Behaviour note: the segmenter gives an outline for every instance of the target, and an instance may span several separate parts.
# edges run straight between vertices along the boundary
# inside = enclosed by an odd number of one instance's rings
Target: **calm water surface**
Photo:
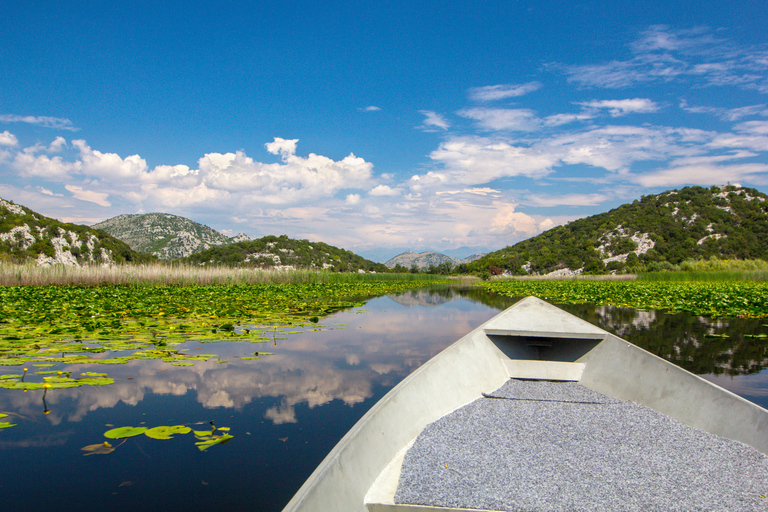
[[[43,401],[43,392],[0,389],[0,411],[18,426],[0,430],[0,502],[5,510],[211,511],[216,510],[279,511],[347,430],[396,383],[441,350],[515,301],[478,290],[421,291],[370,300],[366,305],[320,319],[321,332],[305,328],[286,328],[267,344],[228,342],[209,344],[187,343],[189,351],[220,354],[228,363],[196,362],[194,366],[178,367],[156,360],[135,360],[123,365],[63,365],[53,370],[105,372],[117,382],[108,386],[50,390]],[[724,320],[713,322],[699,317],[590,306],[567,306],[567,310],[683,366],[759,404],[768,408],[767,340],[750,336],[768,333],[765,321]],[[186,424],[203,431],[211,420],[218,427],[229,427],[233,440],[200,453],[191,434],[164,441],[141,436],[113,442],[115,452],[84,457],[81,447],[104,442],[103,433],[114,426],[152,426]],[[247,360],[255,351],[275,353]]]

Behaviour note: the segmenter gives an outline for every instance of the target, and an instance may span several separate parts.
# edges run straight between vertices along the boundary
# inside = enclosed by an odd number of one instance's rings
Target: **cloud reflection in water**
[[[122,404],[138,407],[148,394],[182,396],[194,391],[197,402],[207,408],[229,408],[241,411],[245,405],[262,398],[269,397],[279,400],[279,405],[268,407],[262,415],[275,424],[297,422],[294,406],[304,403],[311,409],[338,399],[350,407],[372,397],[376,386],[391,387],[444,348],[495,314],[492,309],[466,301],[454,301],[460,297],[456,293],[438,294],[415,291],[394,299],[385,297],[371,300],[363,307],[337,313],[320,321],[325,330],[291,334],[273,344],[254,344],[234,342],[200,345],[189,343],[190,355],[199,348],[206,353],[216,353],[229,362],[196,361],[194,366],[178,367],[156,360],[134,360],[125,365],[112,365],[105,370],[91,365],[70,365],[65,368],[75,374],[87,371],[104,371],[116,380],[113,385],[64,389],[48,394],[47,403],[52,412],[45,418],[52,424],[81,421],[89,412]],[[26,414],[38,414],[40,407],[38,393],[2,393],[0,406]],[[255,360],[238,359],[255,351],[275,353]]]

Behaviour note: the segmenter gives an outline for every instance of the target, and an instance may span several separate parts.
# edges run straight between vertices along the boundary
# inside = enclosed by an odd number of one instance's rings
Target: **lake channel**
[[[317,325],[266,331],[271,341],[257,344],[223,341],[213,345],[188,342],[184,348],[202,353],[214,351],[228,362],[198,361],[192,366],[174,366],[153,358],[114,365],[61,365],[60,371],[109,373],[115,384],[67,389],[33,390],[0,389],[0,410],[15,427],[0,429],[0,454],[3,470],[0,479],[0,496],[6,510],[205,511],[280,511],[321,460],[362,415],[391,388],[435,354],[516,301],[477,289],[446,288],[437,290],[418,290],[369,300],[364,306],[339,312],[321,319]],[[566,310],[671,361],[768,409],[768,328],[766,320],[723,319],[711,320],[690,315],[584,305],[562,306]],[[178,434],[168,440],[152,439],[143,435],[110,441],[113,451],[88,455],[81,448],[105,442],[104,431],[123,426],[146,427],[186,425],[198,431],[212,430],[211,421],[219,433],[227,432],[233,439],[200,451],[192,434]]]

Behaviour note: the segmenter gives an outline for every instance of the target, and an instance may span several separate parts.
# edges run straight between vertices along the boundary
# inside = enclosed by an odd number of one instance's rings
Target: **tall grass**
[[[637,276],[634,274],[611,274],[593,275],[558,275],[550,276],[546,275],[506,276],[492,276],[491,281],[503,281],[507,280],[512,281],[630,281],[635,280]]]
[[[690,281],[726,282],[745,281],[768,281],[768,271],[688,271],[656,272],[644,273],[638,274],[637,280],[648,281],[677,282]]]
[[[162,264],[138,265],[91,266],[75,267],[60,265],[41,267],[33,264],[19,265],[0,262],[0,286],[86,285],[93,286],[112,284],[125,285],[177,285],[181,286],[204,285],[281,284],[326,284],[380,281],[435,281],[437,277],[423,274],[357,273],[337,273],[325,271],[299,270],[271,270],[219,267],[200,267],[188,265],[166,265]]]
[[[712,281],[716,282],[747,281],[768,281],[768,262],[756,259],[748,260],[737,260],[712,258],[708,260],[685,260],[679,266],[679,270],[673,271],[651,272],[640,273],[637,279],[648,281]]]

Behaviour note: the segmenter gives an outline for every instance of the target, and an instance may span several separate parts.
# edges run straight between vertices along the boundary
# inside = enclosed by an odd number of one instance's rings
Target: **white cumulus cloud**
[[[277,137],[275,137],[273,142],[264,144],[267,151],[275,155],[279,154],[284,155],[291,155],[295,154],[297,146],[298,139],[294,139],[288,140]]]
[[[80,153],[80,158],[82,163],[80,171],[84,174],[98,179],[115,180],[137,180],[141,178],[148,169],[146,161],[138,155],[129,156],[123,159],[118,155],[114,153],[103,153],[97,150],[91,149],[84,140],[73,140],[72,145],[78,149]]]
[[[0,146],[14,147],[18,145],[18,141],[17,137],[13,134],[6,130],[0,134]]]
[[[400,191],[392,188],[386,185],[378,185],[369,191],[369,195],[376,196],[393,196],[400,195]]]
[[[523,176],[539,178],[552,172],[552,168],[557,162],[557,158],[528,147],[514,145],[506,141],[482,138],[466,137],[468,138],[453,138],[440,144],[439,148],[429,155],[432,160],[443,165],[447,174],[453,183],[469,184],[473,185],[489,183],[494,180],[502,177]]]
[[[297,140],[287,140],[276,138],[274,142],[266,145],[268,152],[281,155],[283,163],[267,164],[259,162],[241,152],[221,154],[217,153],[206,154],[198,163],[202,181],[211,187],[232,192],[249,192],[251,201],[275,204],[281,204],[329,196],[344,188],[366,188],[372,176],[372,164],[352,154],[339,161],[335,161],[327,157],[310,153],[308,157],[302,157],[295,154]]]

